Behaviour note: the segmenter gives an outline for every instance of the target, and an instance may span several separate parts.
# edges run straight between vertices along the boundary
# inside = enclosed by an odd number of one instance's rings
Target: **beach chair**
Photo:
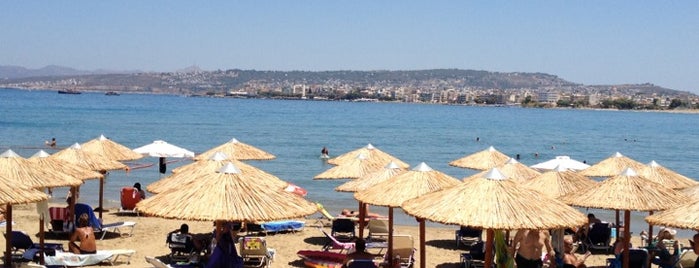
[[[269,267],[273,259],[274,253],[267,248],[266,241],[263,237],[242,237],[240,244],[240,255],[243,259],[243,267]]]
[[[321,214],[320,216],[314,223],[317,227],[321,227],[330,226],[335,219],[335,217],[328,212],[321,203],[316,203],[317,208],[319,213]]]
[[[393,249],[392,254],[394,261],[398,261],[400,263],[400,267],[404,268],[411,267],[415,261],[414,256],[415,251],[413,238],[409,235],[393,235]]]
[[[481,268],[485,266],[485,242],[481,240],[477,242],[470,246],[469,251],[461,254],[461,261],[462,267],[467,268]],[[495,261],[493,261],[491,267],[495,267]],[[493,256],[495,256],[495,252],[493,247]]]
[[[350,219],[340,218],[336,218],[332,223],[331,235],[338,240],[344,242],[350,241],[354,240],[356,235],[355,230],[355,222]]]
[[[68,212],[69,212],[68,208],[60,207],[49,207],[48,209],[50,220],[51,228],[49,231],[53,233],[63,233],[71,231],[69,227],[64,223],[68,222]]]
[[[388,221],[384,219],[370,219],[367,226],[369,233],[368,231],[368,235],[367,240],[380,239],[385,239],[387,238],[389,234]]]
[[[611,241],[611,236],[612,228],[610,224],[605,222],[599,223],[593,223],[591,226],[587,236],[587,241],[585,241],[586,250],[592,250],[590,249],[599,250],[604,250],[606,253],[611,252],[612,248],[610,243]]]
[[[339,253],[348,252],[354,249],[355,247],[355,243],[353,242],[343,242],[338,240],[334,237],[321,228],[318,229],[328,238],[328,242],[323,246],[323,250],[339,250]]]
[[[694,267],[695,262],[698,257],[696,253],[690,248],[691,249],[686,249],[682,251],[676,264],[675,265],[676,268],[689,268]]]
[[[168,256],[172,262],[189,262],[191,258],[197,255],[194,244],[193,237],[189,234],[183,234],[176,232],[169,234],[166,240],[166,242],[170,250],[170,254]]]
[[[27,261],[36,260],[39,256],[41,248],[39,243],[34,243],[31,238],[26,232],[22,231],[12,231],[9,237],[11,247],[12,255],[13,260],[18,261]],[[47,254],[55,254],[56,250],[62,251],[64,246],[60,243],[44,243],[43,251]],[[4,234],[6,239],[8,239],[7,234]]]
[[[460,229],[455,231],[455,240],[457,249],[461,244],[470,247],[478,242],[482,241],[482,229],[478,229],[467,226],[461,226]]]
[[[121,205],[117,213],[120,214],[134,214],[138,216],[140,215],[136,209],[136,204],[141,201],[141,196],[136,188],[132,187],[123,187],[120,193],[120,197]]]
[[[84,213],[88,214],[89,220],[89,225],[97,232],[101,232],[102,234],[100,240],[104,239],[107,232],[116,232],[123,236],[131,236],[136,223],[128,221],[111,223],[109,224],[102,224],[101,220],[97,218],[95,214],[93,209],[89,205],[81,203],[77,203],[75,206],[75,216],[76,222],[79,217]],[[128,233],[120,231],[120,228],[130,228]]]

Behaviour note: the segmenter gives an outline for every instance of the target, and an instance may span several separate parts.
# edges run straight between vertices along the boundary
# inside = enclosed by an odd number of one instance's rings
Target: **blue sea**
[[[102,93],[85,93],[78,95],[65,95],[52,91],[36,91],[0,89],[0,151],[10,149],[27,158],[41,149],[51,153],[58,151],[46,147],[43,142],[55,137],[60,148],[85,142],[103,135],[132,149],[160,139],[199,153],[235,138],[276,155],[277,159],[269,161],[248,161],[252,165],[309,190],[307,199],[323,203],[332,214],[344,208],[356,208],[357,204],[350,193],[339,193],[332,190],[345,180],[312,180],[314,176],[332,167],[319,159],[321,147],[327,146],[332,157],[370,144],[414,166],[422,162],[435,169],[460,179],[477,172],[449,166],[448,162],[492,146],[510,156],[521,155],[520,163],[531,165],[562,155],[593,164],[619,152],[645,164],[653,160],[688,177],[696,178],[699,171],[699,114],[596,110],[534,109],[510,107],[484,107],[423,104],[217,98],[201,98],[170,95],[124,94],[117,96],[107,96]],[[105,188],[106,207],[116,207],[119,203],[119,188],[139,182],[145,186],[163,177],[157,170],[157,158],[144,158],[128,164],[133,165],[154,163],[150,168],[110,172]],[[81,188],[81,202],[97,204],[98,180],[89,180]],[[632,230],[635,234],[648,225],[642,220],[645,213],[633,213]],[[591,212],[604,219],[614,220],[613,212],[581,209],[585,213]],[[398,224],[414,224],[415,220],[398,211],[396,215]],[[54,202],[63,202],[67,189],[54,189]],[[181,160],[168,165],[168,171],[191,161]],[[386,213],[386,208],[372,207],[373,212]]]

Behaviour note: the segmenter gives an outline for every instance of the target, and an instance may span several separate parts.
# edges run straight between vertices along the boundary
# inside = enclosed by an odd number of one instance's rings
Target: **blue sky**
[[[0,65],[16,65],[35,69],[52,64],[87,70],[103,69],[120,70],[171,71],[194,65],[206,70],[226,69],[287,70],[411,70],[437,68],[453,68],[508,72],[542,72],[556,75],[569,81],[587,84],[652,83],[674,89],[699,93],[699,1],[383,1],[347,1],[0,1]]]

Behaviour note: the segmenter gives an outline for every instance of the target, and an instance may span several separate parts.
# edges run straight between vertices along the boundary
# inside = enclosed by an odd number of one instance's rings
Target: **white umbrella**
[[[542,170],[553,170],[560,166],[562,168],[576,171],[583,170],[591,166],[587,164],[573,159],[568,156],[556,156],[555,158],[541,163],[536,164],[531,166],[531,168]]]
[[[183,158],[187,157],[192,158],[194,157],[194,153],[188,150],[168,143],[162,140],[157,140],[152,143],[133,149],[135,152],[152,157],[159,157],[159,170],[162,175],[166,172],[166,167],[165,158],[168,157]]]

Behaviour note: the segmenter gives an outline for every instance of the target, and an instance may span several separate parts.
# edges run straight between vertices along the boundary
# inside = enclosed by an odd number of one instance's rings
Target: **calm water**
[[[413,166],[425,161],[432,168],[461,179],[476,172],[448,166],[448,162],[466,155],[483,150],[492,145],[501,152],[513,156],[520,153],[522,163],[532,165],[560,155],[568,155],[577,160],[595,163],[618,152],[644,163],[654,160],[666,167],[693,178],[697,178],[699,143],[699,115],[615,111],[530,109],[497,107],[478,107],[388,103],[368,103],[202,98],[161,95],[135,95],[107,96],[97,93],[84,93],[80,95],[64,95],[51,91],[28,91],[1,89],[0,94],[0,150],[12,149],[26,158],[44,148],[43,142],[55,136],[61,147],[94,139],[102,134],[130,148],[135,148],[160,139],[196,152],[202,152],[235,138],[275,154],[277,159],[270,161],[252,161],[248,163],[309,190],[308,199],[321,202],[334,214],[344,207],[357,207],[351,194],[334,192],[333,188],[345,181],[313,181],[313,177],[331,167],[318,159],[321,147],[327,146],[332,157],[370,144],[399,158]],[[118,189],[138,181],[146,185],[158,180],[157,158],[143,158],[138,163],[156,163],[152,168],[134,170],[129,173],[118,171],[111,172],[105,189],[108,206],[118,206]],[[81,189],[81,202],[97,204],[97,180],[85,182]],[[643,215],[638,213],[633,216],[632,231],[639,233]],[[397,223],[413,224],[414,220],[397,211]],[[613,219],[611,212],[590,210],[602,218]],[[65,196],[66,189],[55,189],[56,203]],[[190,162],[181,160],[168,166],[168,170]],[[371,208],[377,212],[386,212],[381,208]]]

